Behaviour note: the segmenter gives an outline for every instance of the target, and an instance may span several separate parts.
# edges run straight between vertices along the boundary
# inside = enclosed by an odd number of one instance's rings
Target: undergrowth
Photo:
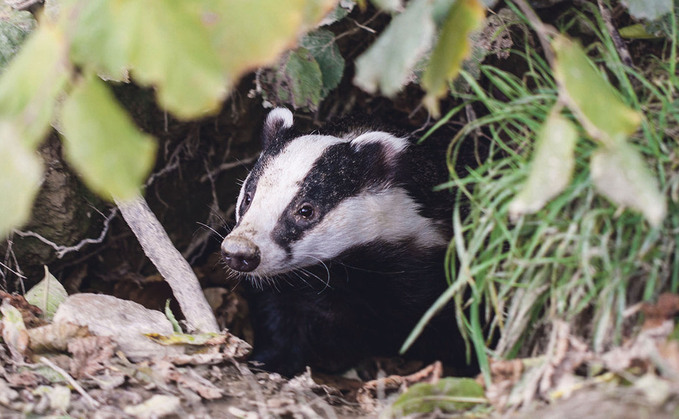
[[[652,229],[640,214],[619,208],[594,192],[589,172],[589,159],[596,145],[581,132],[577,145],[575,174],[568,188],[537,213],[510,220],[508,207],[527,175],[535,134],[557,99],[557,88],[550,68],[528,37],[510,53],[523,60],[528,70],[521,76],[486,64],[481,67],[482,76],[479,82],[468,74],[461,74],[470,86],[469,93],[461,95],[464,103],[444,117],[445,122],[466,106],[485,108],[485,114],[469,122],[454,139],[449,154],[452,180],[441,188],[453,188],[458,196],[453,219],[455,233],[449,248],[447,263],[449,268],[451,288],[441,300],[454,298],[458,319],[488,378],[489,358],[513,358],[539,352],[540,337],[553,319],[566,320],[597,352],[619,343],[627,332],[625,310],[636,302],[652,299],[665,290],[676,292],[679,287],[679,213],[677,209],[679,182],[677,143],[679,136],[679,79],[676,74],[677,36],[665,44],[657,56],[643,57],[653,64],[636,68],[625,66],[595,6],[572,13],[561,21],[559,29],[565,32],[586,29],[592,40],[587,47],[589,56],[617,89],[626,103],[644,115],[642,127],[631,139],[654,171],[669,202],[668,216],[660,227]],[[464,142],[477,140],[484,135],[491,147],[483,163],[460,178],[453,170]],[[672,33],[677,34],[677,24],[674,20]]]

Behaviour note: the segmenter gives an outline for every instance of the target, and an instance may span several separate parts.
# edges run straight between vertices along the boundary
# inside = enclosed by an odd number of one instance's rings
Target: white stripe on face
[[[288,144],[262,168],[262,172],[258,180],[256,190],[249,208],[244,214],[239,214],[239,224],[228,236],[239,236],[244,237],[256,244],[260,248],[261,258],[260,265],[251,273],[265,275],[279,270],[281,265],[286,258],[286,251],[272,241],[271,234],[283,212],[299,191],[301,184],[316,161],[328,147],[348,140],[331,136],[307,135],[295,139]],[[244,197],[242,188],[238,202],[240,203]]]
[[[305,234],[304,238],[293,245],[291,266],[307,266],[322,260],[332,259],[352,247],[377,241],[392,243],[403,241],[412,241],[417,248],[423,249],[447,245],[448,240],[431,220],[422,216],[418,212],[419,205],[401,188],[390,188],[379,192],[367,191],[344,200],[327,214],[321,223]]]

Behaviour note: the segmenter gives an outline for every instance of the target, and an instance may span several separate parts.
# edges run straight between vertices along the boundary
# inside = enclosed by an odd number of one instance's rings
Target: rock
[[[172,325],[162,312],[150,310],[134,302],[104,295],[82,293],[69,296],[59,307],[54,318],[54,323],[72,323],[82,326],[87,326],[92,334],[103,336],[110,336],[128,358],[134,361],[147,358],[180,355],[184,353],[184,349],[179,346],[166,346],[158,344],[142,335],[146,333],[157,333],[163,335],[171,335],[173,331]]]

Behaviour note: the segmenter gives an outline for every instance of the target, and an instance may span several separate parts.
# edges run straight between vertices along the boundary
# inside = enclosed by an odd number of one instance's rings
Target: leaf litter
[[[136,336],[136,340],[161,341],[162,345],[182,348],[176,353],[153,352],[141,357],[137,354],[131,359],[121,349],[120,340],[131,339],[130,335],[94,334],[89,326],[60,321],[45,323],[41,311],[20,296],[3,294],[2,321],[3,344],[0,348],[0,416],[10,417],[28,414],[82,417],[129,417],[144,418],[192,415],[196,417],[375,417],[396,417],[409,413],[427,417],[438,413],[455,414],[470,411],[479,416],[517,410],[528,417],[535,407],[547,412],[555,406],[576,410],[580,406],[571,402],[594,393],[606,404],[617,397],[627,403],[638,403],[660,413],[679,404],[679,342],[674,318],[679,312],[679,294],[660,295],[656,304],[642,303],[627,309],[626,316],[630,319],[637,318],[637,327],[620,346],[596,354],[574,335],[567,323],[555,320],[539,357],[492,362],[492,382],[486,387],[482,379],[445,378],[441,363],[424,366],[420,364],[402,365],[381,359],[372,370],[376,379],[362,381],[355,376],[327,376],[309,371],[290,380],[276,374],[251,369],[242,362],[250,346],[229,333],[196,335],[169,332]],[[121,307],[130,308],[124,300]]]

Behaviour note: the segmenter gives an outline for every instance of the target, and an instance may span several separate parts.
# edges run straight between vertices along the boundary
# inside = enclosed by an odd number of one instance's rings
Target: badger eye
[[[248,192],[244,195],[243,200],[241,204],[241,213],[248,209],[252,200],[252,194]]]
[[[303,218],[305,219],[309,219],[313,217],[314,211],[313,207],[309,204],[305,203],[298,209],[297,214]]]

